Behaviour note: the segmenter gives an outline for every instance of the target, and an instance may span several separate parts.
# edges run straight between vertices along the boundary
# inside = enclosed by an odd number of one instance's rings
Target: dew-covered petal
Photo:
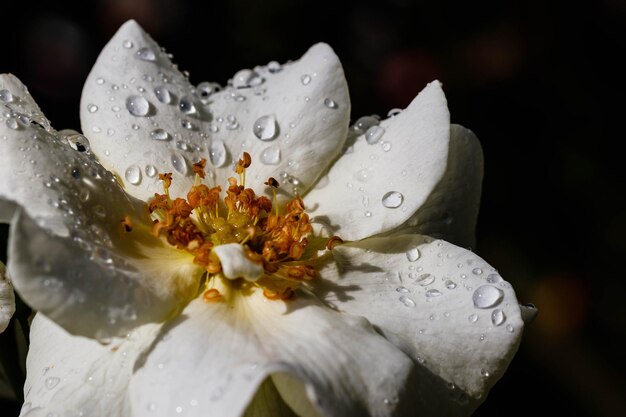
[[[106,346],[90,339],[71,335],[42,314],[37,314],[33,320],[31,327],[25,387],[25,401],[20,416],[87,416],[96,417],[137,415],[132,413],[128,396],[128,387],[136,357],[152,342],[159,325],[148,325],[138,328],[124,337],[112,339]]]
[[[444,176],[437,185],[426,201],[410,219],[398,228],[399,232],[404,234],[415,233],[437,237],[463,247],[469,248],[475,246],[475,229],[480,203],[483,173],[483,156],[481,146],[476,136],[472,131],[461,126],[452,124],[450,128],[450,145],[446,170]]]
[[[309,415],[306,410],[317,410],[317,415],[334,416],[371,415],[383,416],[392,415],[401,405],[400,397],[412,368],[410,359],[382,337],[364,319],[339,314],[319,304],[313,296],[298,293],[295,299],[287,302],[266,300],[259,289],[253,287],[243,295],[233,295],[222,289],[222,301],[208,303],[198,300],[191,302],[181,316],[164,327],[163,334],[131,381],[131,394],[134,409],[142,410],[152,406],[155,416],[172,416],[179,410],[187,416],[217,415],[224,417],[241,416],[260,385],[271,376],[286,402],[300,415]],[[288,375],[293,383],[287,388],[279,375]]]
[[[15,300],[13,287],[7,275],[5,265],[0,261],[0,333],[4,332],[8,325],[15,311]]]
[[[224,186],[228,177],[233,176],[233,165],[245,150],[254,160],[247,177],[247,185],[262,191],[264,183],[270,175],[285,184],[281,189],[292,193],[296,187],[301,193],[312,185],[320,173],[340,151],[348,128],[350,105],[347,87],[342,67],[331,48],[324,44],[316,44],[299,60],[282,65],[264,66],[238,72],[223,90],[205,82],[194,87],[172,62],[169,57],[134,20],[123,25],[103,50],[85,84],[81,101],[81,119],[83,130],[90,139],[93,149],[107,168],[117,173],[134,196],[147,199],[160,189],[157,176],[146,176],[147,169],[174,173],[174,181],[170,191],[174,196],[186,193],[193,180],[192,164],[202,158],[206,159],[209,180]],[[143,175],[125,175],[129,168],[137,166]],[[305,85],[300,78],[307,73],[310,80]]]
[[[448,156],[450,130],[448,109],[440,83],[436,81],[427,85],[405,110],[373,127],[382,130],[366,133],[357,138],[346,153],[337,160],[321,183],[304,198],[315,221],[325,222],[333,228],[335,233],[345,240],[355,240],[393,229],[408,220],[424,203],[444,175]]]
[[[72,333],[104,340],[110,337],[122,334],[137,326],[148,322],[163,321],[181,310],[184,304],[196,293],[202,269],[193,264],[192,256],[171,248],[136,225],[132,232],[125,232],[120,225],[115,229],[102,230],[103,235],[90,240],[79,237],[61,237],[42,228],[24,212],[20,211],[15,215],[11,225],[9,242],[8,267],[16,289],[24,300],[33,308],[43,313]],[[111,237],[113,244],[105,241],[99,243],[97,238]]]
[[[512,288],[494,269],[472,252],[443,241],[415,235],[404,235],[395,237],[367,239],[357,243],[337,246],[333,251],[334,262],[329,262],[320,269],[321,280],[316,281],[314,292],[341,311],[365,317],[389,340],[439,378],[439,384],[455,388],[448,390],[448,404],[462,406],[467,414],[485,397],[488,391],[503,374],[517,349],[523,328],[519,305]],[[428,407],[429,398],[423,397],[415,404],[416,410]],[[419,382],[418,391],[426,388]]]
[[[245,251],[244,246],[238,243],[230,243],[216,246],[213,251],[220,260],[222,271],[225,277],[232,280],[239,278],[243,278],[249,281],[257,281],[263,274],[263,264],[254,262],[247,257]]]

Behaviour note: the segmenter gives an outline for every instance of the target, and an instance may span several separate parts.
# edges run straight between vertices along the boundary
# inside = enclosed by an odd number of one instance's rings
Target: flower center
[[[257,196],[253,190],[245,187],[246,170],[251,164],[250,155],[245,152],[234,168],[240,179],[229,177],[225,197],[221,198],[222,188],[218,186],[211,188],[204,184],[206,159],[194,164],[195,182],[187,194],[187,198],[171,198],[169,192],[172,180],[172,173],[160,174],[164,189],[164,194],[156,194],[148,206],[154,222],[153,235],[165,238],[168,243],[193,255],[195,263],[202,266],[206,271],[204,301],[218,301],[222,295],[214,286],[226,284],[232,287],[255,286],[262,288],[267,298],[285,300],[294,297],[294,289],[316,277],[314,262],[317,255],[305,254],[312,228],[309,218],[305,211],[302,199],[298,196],[287,203],[283,213],[279,213],[276,194],[279,183],[273,178],[269,178],[265,184],[271,187],[274,196],[273,201],[264,196]]]

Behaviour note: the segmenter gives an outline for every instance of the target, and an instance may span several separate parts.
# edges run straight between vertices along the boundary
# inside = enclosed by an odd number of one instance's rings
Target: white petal
[[[403,112],[380,123],[384,133],[377,143],[369,144],[365,134],[356,139],[350,151],[341,156],[328,172],[328,185],[313,189],[305,198],[308,207],[314,206],[311,212],[315,220],[327,223],[345,240],[356,240],[393,229],[407,220],[425,202],[444,174],[448,155],[449,137],[449,114],[440,82],[431,82]]]
[[[443,177],[429,196],[427,200],[419,209],[412,218],[398,228],[403,233],[417,233],[437,237],[463,247],[475,247],[475,229],[480,203],[483,173],[483,156],[480,144],[474,133],[470,130],[458,125],[450,125],[450,146],[446,171]]]
[[[26,302],[35,309],[44,313],[72,333],[102,339],[122,334],[137,326],[148,322],[164,320],[178,312],[186,302],[197,290],[201,269],[193,264],[191,255],[180,254],[174,249],[164,247],[162,241],[145,234],[145,241],[134,241],[132,236],[128,235],[126,245],[111,246],[54,235],[41,228],[25,213],[18,211],[11,224],[9,246],[9,269],[15,288]]]
[[[483,399],[491,387],[503,374],[517,349],[523,328],[519,305],[512,288],[493,268],[475,254],[444,241],[413,235],[367,239],[356,244],[338,246],[332,251],[337,264],[330,263],[319,272],[323,279],[318,282],[315,291],[342,311],[366,317],[391,341],[439,378],[438,385],[454,384],[457,395],[465,393],[475,400]],[[415,404],[416,410],[428,406],[428,397]],[[471,401],[460,406],[472,407],[477,405]]]
[[[222,91],[203,97],[154,41],[132,20],[123,25],[103,50],[85,84],[81,101],[81,120],[84,133],[90,138],[94,150],[108,168],[120,175],[133,195],[145,199],[160,189],[157,179],[146,174],[153,166],[160,172],[171,172],[175,175],[171,192],[174,196],[186,193],[193,179],[190,164],[203,157],[207,159],[207,171],[217,184],[224,185],[227,178],[233,175],[232,167],[244,150],[254,157],[246,185],[262,189],[262,185],[271,175],[281,181],[280,172],[290,184],[288,191],[297,185],[300,191],[306,190],[341,149],[348,128],[350,105],[344,74],[338,59],[330,47],[324,44],[315,45],[299,60],[282,66],[281,71],[273,72],[267,67],[256,67],[254,72],[237,73],[234,82],[237,86],[256,85],[249,88],[228,87]],[[255,123],[261,125],[259,136],[266,140],[259,139],[254,132]],[[143,174],[126,176],[127,169],[136,174],[136,166]],[[310,81],[305,85],[300,79],[309,74]],[[324,105],[325,99],[333,100],[334,105]]]
[[[245,256],[245,251],[243,245],[236,243],[231,243],[229,244],[219,245],[213,248],[213,252],[217,255],[220,260],[224,276],[232,280],[239,278],[243,278],[249,281],[257,281],[263,274],[263,265],[252,261]]]
[[[8,325],[15,311],[15,302],[13,286],[8,278],[4,264],[0,261],[0,333],[4,332]]]
[[[131,382],[131,394],[134,409],[142,409],[154,403],[155,416],[171,416],[179,409],[188,416],[214,415],[223,417],[240,416],[262,382],[272,375],[289,374],[296,380],[300,396],[307,394],[303,401],[293,401],[294,397],[286,398],[288,405],[312,403],[320,415],[335,416],[370,415],[385,416],[394,414],[412,366],[410,359],[374,331],[366,320],[340,314],[317,304],[315,298],[302,294],[288,302],[266,300],[254,286],[247,295],[231,298],[226,294],[221,302],[208,303],[198,300],[190,303],[180,318],[168,324],[163,330],[164,336],[156,344]]]
[[[139,328],[122,339],[116,339],[107,345],[102,345],[90,339],[70,335],[56,324],[41,314],[36,314],[31,327],[30,346],[27,359],[27,377],[24,389],[25,401],[21,415],[62,416],[77,416],[82,415],[94,417],[119,416],[128,416],[133,415],[128,397],[128,385],[136,358],[152,341],[159,327],[155,325],[149,325]]]

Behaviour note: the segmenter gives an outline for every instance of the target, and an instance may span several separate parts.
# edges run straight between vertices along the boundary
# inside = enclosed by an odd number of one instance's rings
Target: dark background
[[[521,302],[532,302],[540,308],[538,317],[525,333],[523,343],[509,370],[475,414],[479,416],[519,415],[626,416],[625,350],[626,314],[622,307],[626,302],[626,209],[624,187],[623,127],[618,126],[624,111],[624,58],[626,35],[626,1],[608,0],[578,3],[570,1],[390,1],[386,2],[322,0],[304,3],[291,0],[240,1],[102,0],[65,8],[65,1],[3,3],[1,10],[0,72],[14,72],[26,85],[56,128],[79,128],[78,109],[82,85],[101,48],[125,20],[135,18],[175,59],[181,69],[190,71],[193,84],[206,80],[224,83],[240,68],[297,58],[318,40],[330,43],[342,61],[352,96],[352,120],[371,113],[385,115],[390,108],[406,106],[425,84],[436,77],[443,82],[453,122],[469,127],[480,137],[486,160],[482,205],[477,231],[477,252],[515,286]],[[0,229],[0,259],[6,260],[6,225]],[[3,401],[0,410],[16,414],[19,405]]]

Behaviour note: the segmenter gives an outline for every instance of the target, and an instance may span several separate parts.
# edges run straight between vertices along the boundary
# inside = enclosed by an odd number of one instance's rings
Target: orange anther
[[[331,250],[336,246],[343,243],[344,242],[341,238],[337,236],[333,236],[328,240],[326,245],[326,249],[330,251]]]
[[[172,178],[172,173],[165,173],[163,174],[159,174],[159,179],[163,181],[164,185],[164,188],[167,189],[171,186]]]
[[[206,302],[215,302],[220,301],[222,296],[218,290],[214,288],[206,290],[203,294],[203,300]]]
[[[205,178],[205,173],[206,159],[202,158],[199,162],[194,163],[192,167],[193,168],[193,172],[198,175],[203,179]]]

